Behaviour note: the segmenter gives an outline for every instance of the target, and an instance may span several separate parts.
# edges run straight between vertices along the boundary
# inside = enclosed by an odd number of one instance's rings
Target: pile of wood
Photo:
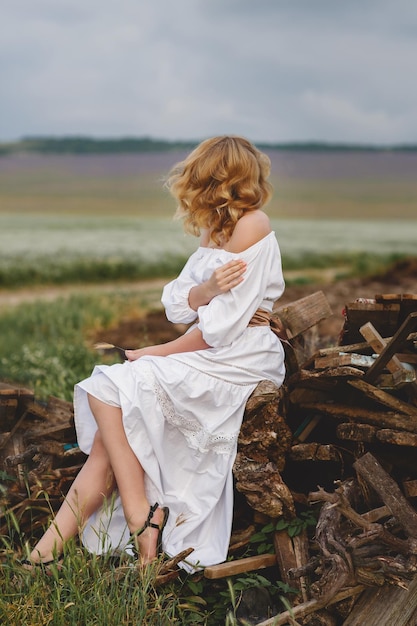
[[[272,566],[274,557],[279,566],[281,579],[299,590],[297,614],[307,624],[397,624],[417,624],[417,395],[416,378],[417,356],[417,295],[383,295],[347,304],[338,346],[316,348],[314,326],[330,313],[323,294],[318,293],[275,311],[288,332],[286,346],[288,373],[284,386],[278,391],[264,382],[248,402],[235,466],[236,486],[246,497],[259,521],[282,516],[288,520],[308,509],[317,511],[318,523],[313,537],[305,531],[291,539],[285,529],[274,533],[275,554],[228,563],[206,570],[206,575],[212,578]],[[368,600],[355,602],[360,593]],[[288,622],[272,621],[264,623],[284,624]],[[306,617],[314,611],[314,619]],[[403,607],[409,603],[408,613]]]
[[[85,460],[85,456],[79,449],[76,443],[72,403],[51,397],[47,403],[37,402],[32,391],[6,383],[0,383],[0,466],[2,489],[0,493],[0,533],[7,535],[10,518],[9,512],[13,512],[23,534],[29,537],[41,532],[52,512],[58,509],[63,497]]]
[[[346,304],[338,345],[322,346],[318,330],[320,322],[332,313],[322,291],[275,310],[274,315],[286,331],[283,343],[286,353],[287,377],[281,390],[263,380],[247,403],[234,470],[236,482],[236,513],[230,551],[236,560],[204,570],[207,578],[213,579],[268,567],[279,567],[279,578],[298,590],[293,615],[283,614],[261,624],[300,623],[355,626],[417,624],[417,294],[384,294]],[[34,535],[58,506],[85,458],[76,445],[72,404],[52,397],[46,405],[37,401],[31,392],[3,382],[0,386],[0,410],[1,532],[7,533],[6,509],[13,512],[26,535]],[[275,554],[239,559],[239,550],[247,544],[257,524],[283,519],[289,522],[305,511],[314,511],[319,519],[314,535],[305,530],[291,539],[286,529],[274,531]],[[246,511],[241,514],[238,500],[244,496]],[[247,525],[247,509],[253,516]]]

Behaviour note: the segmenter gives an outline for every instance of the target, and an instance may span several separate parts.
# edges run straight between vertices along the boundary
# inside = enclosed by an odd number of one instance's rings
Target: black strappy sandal
[[[63,554],[58,557],[58,558],[54,559],[44,562],[41,561],[37,562],[29,561],[31,560],[25,558],[20,561],[20,565],[24,567],[29,572],[32,568],[37,569],[43,569],[49,576],[51,572],[51,566],[56,566],[58,570],[61,570],[60,566],[64,558]]]
[[[160,525],[151,522],[155,512],[159,507],[159,503],[157,502],[152,506],[150,508],[149,513],[147,518],[142,528],[138,531],[133,534],[134,538],[136,538],[142,534],[148,527],[158,529],[158,534],[156,548],[156,557],[158,558],[162,553],[162,534],[167,522],[169,515],[169,507],[162,507],[163,515],[163,519]],[[137,553],[137,548],[135,548],[135,552]]]

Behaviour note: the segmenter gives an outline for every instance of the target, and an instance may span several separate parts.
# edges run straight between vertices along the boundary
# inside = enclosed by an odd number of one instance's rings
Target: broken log
[[[378,462],[372,454],[367,453],[356,461],[353,466],[356,471],[361,477],[367,483],[376,491],[383,502],[389,509],[393,515],[401,525],[409,537],[417,539],[417,512],[409,503],[401,492],[397,484]]]

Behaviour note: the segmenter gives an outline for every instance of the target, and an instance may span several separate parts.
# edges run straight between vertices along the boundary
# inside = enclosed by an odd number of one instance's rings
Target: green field
[[[172,220],[176,204],[163,187],[163,179],[172,164],[184,157],[184,153],[166,153],[115,155],[59,155],[20,154],[0,157],[0,288],[47,283],[92,282],[174,275],[198,243],[195,238],[184,235],[180,223]],[[267,209],[282,250],[284,269],[310,266],[355,264],[358,256],[365,255],[390,259],[394,255],[416,255],[417,225],[417,154],[372,152],[300,153],[275,151],[270,154],[272,165],[271,175],[276,193]]]

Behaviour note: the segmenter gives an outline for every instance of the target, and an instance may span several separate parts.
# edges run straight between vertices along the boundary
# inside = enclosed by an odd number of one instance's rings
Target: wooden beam
[[[401,347],[403,343],[407,338],[409,334],[415,330],[417,326],[417,312],[414,312],[409,314],[409,315],[393,336],[391,340],[387,342],[384,348],[380,353],[378,358],[365,375],[365,379],[369,382],[373,382],[382,371],[387,364]]]
[[[409,503],[402,493],[398,485],[382,467],[373,455],[368,452],[357,460],[353,465],[354,468],[361,478],[373,488],[378,494],[381,499],[388,508],[409,537],[417,539],[417,512]]]
[[[396,586],[386,585],[380,588],[369,588],[364,592],[343,624],[343,626],[411,626],[417,624],[417,577],[411,583],[407,589]]]
[[[204,576],[209,579],[217,579],[227,577],[246,572],[272,567],[277,565],[276,554],[265,554],[260,556],[249,557],[233,561],[230,561],[216,565],[206,567],[204,570]]]
[[[326,297],[322,291],[319,291],[289,304],[281,306],[274,310],[273,314],[278,316],[285,328],[289,339],[293,338],[301,334],[324,319],[332,315],[332,311]]]
[[[365,338],[375,351],[377,354],[381,354],[386,347],[387,343],[378,332],[370,321],[360,328],[360,332],[364,338]],[[392,373],[398,371],[402,371],[405,369],[397,357],[394,355],[386,364],[388,370]]]
[[[412,405],[397,398],[376,387],[362,379],[352,379],[347,381],[347,384],[354,387],[362,392],[367,396],[372,399],[395,411],[397,411],[409,416],[417,419],[417,408]]]
[[[273,617],[258,623],[256,626],[286,626],[289,624],[295,624],[295,620],[306,616],[316,612],[323,608],[360,594],[364,591],[365,587],[361,584],[356,586],[347,588],[342,590],[329,600],[318,600],[314,599],[294,607],[291,610],[285,611]],[[364,626],[363,622],[361,626]],[[366,626],[371,626],[367,624]],[[394,624],[389,625],[394,626]]]

